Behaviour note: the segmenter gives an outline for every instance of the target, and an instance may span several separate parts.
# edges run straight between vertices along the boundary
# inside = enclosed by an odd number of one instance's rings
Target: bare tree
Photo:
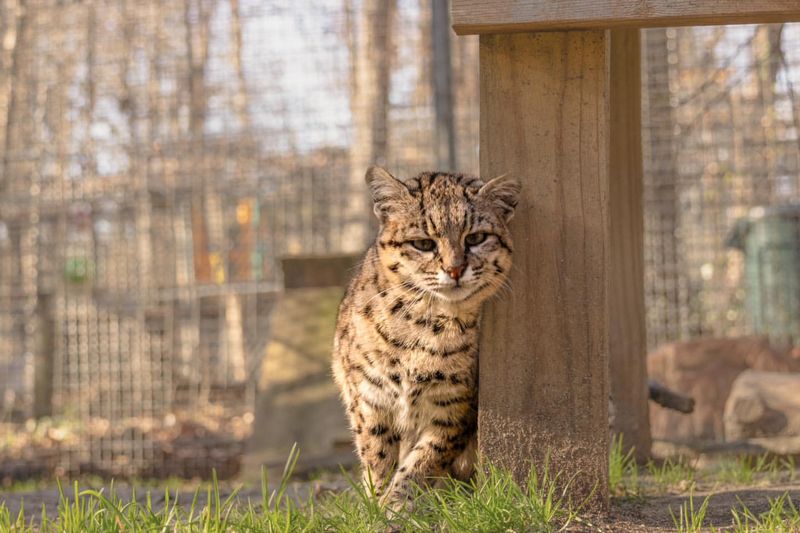
[[[432,71],[431,77],[433,81],[436,122],[435,130],[436,138],[435,146],[437,165],[438,169],[455,171],[457,167],[456,152],[456,136],[454,116],[453,87],[452,89],[453,71],[451,53],[449,10],[448,0],[432,0],[431,33],[432,52],[430,64]]]
[[[350,106],[353,119],[354,134],[350,150],[350,181],[348,189],[350,199],[343,217],[343,248],[347,251],[354,252],[363,250],[371,233],[369,229],[374,218],[370,216],[370,204],[364,183],[364,177],[367,167],[374,164],[385,165],[388,160],[389,97],[392,48],[392,29],[396,6],[396,0],[377,1],[365,0],[354,18],[353,31],[354,39],[351,44],[352,77]]]

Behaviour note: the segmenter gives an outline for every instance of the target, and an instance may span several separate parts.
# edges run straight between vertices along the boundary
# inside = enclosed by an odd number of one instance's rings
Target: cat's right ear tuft
[[[365,179],[370,189],[375,213],[379,220],[384,221],[391,212],[396,211],[412,199],[410,192],[404,183],[393,176],[383,168],[376,166],[368,168]]]
[[[507,223],[513,218],[514,212],[517,205],[521,187],[519,180],[504,174],[490,180],[480,189],[478,194],[488,199]]]

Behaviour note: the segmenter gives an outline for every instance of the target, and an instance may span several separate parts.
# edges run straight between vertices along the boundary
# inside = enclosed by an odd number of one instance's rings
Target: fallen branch
[[[653,379],[648,379],[649,398],[658,404],[666,408],[675,410],[687,414],[693,412],[695,402],[693,398],[687,397],[677,393],[667,388]]]

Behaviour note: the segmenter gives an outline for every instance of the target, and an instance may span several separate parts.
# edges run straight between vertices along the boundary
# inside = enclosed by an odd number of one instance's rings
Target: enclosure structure
[[[281,257],[363,251],[373,215],[370,207],[351,200],[368,198],[363,178],[366,166],[379,160],[404,177],[445,163],[477,171],[477,38],[456,41],[447,21],[435,23],[430,3],[416,0],[397,10],[394,2],[219,0],[65,2],[11,0],[0,6],[0,254],[0,481],[41,475],[184,476],[236,475],[244,439],[250,433],[260,365],[271,335],[268,325],[287,280]],[[433,34],[451,37],[452,84],[444,86],[432,77]],[[459,131],[455,143],[434,143],[434,118],[442,114],[446,132]]]
[[[490,304],[484,320],[480,367],[479,444],[483,457],[508,466],[522,479],[531,461],[540,464],[546,459],[569,480],[577,493],[592,494],[598,507],[607,504],[608,398],[612,397],[617,414],[615,429],[640,446],[648,440],[644,357],[643,223],[640,124],[639,27],[746,23],[800,20],[800,5],[790,0],[719,2],[713,0],[628,2],[621,0],[584,1],[510,0],[454,0],[452,10],[453,27],[458,34],[480,34],[481,175],[488,176],[510,173],[522,179],[524,190],[513,227],[516,246],[513,296]]]

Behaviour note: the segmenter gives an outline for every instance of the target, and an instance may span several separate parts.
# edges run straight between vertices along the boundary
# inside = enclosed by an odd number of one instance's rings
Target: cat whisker
[[[399,290],[408,289],[407,283],[404,281],[397,284],[388,287],[380,291],[379,291],[368,300],[366,301],[364,305],[368,304],[377,297],[380,297],[381,295],[385,295],[392,291]]]

